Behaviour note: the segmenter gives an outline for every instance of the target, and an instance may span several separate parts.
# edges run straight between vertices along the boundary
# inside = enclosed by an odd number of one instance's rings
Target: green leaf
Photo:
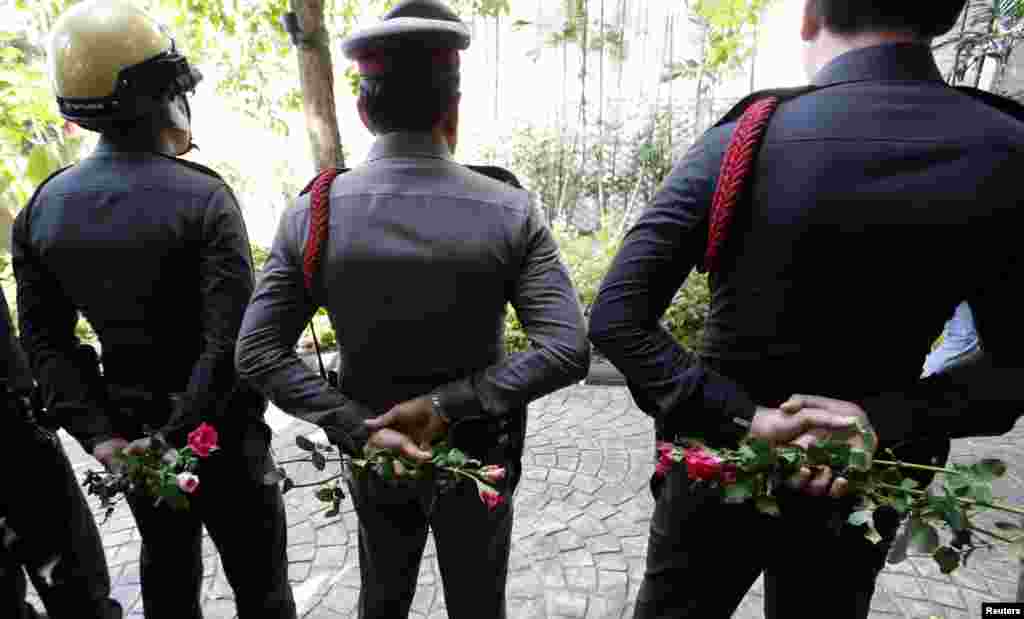
[[[900,484],[901,487],[907,490],[913,490],[919,487],[919,482],[915,480],[910,478],[905,478]]]
[[[960,564],[960,554],[950,547],[942,547],[935,551],[933,557],[940,567],[941,572],[946,575],[950,574],[958,568]]]
[[[316,451],[316,447],[312,441],[306,437],[301,435],[297,435],[295,441],[297,446],[301,449],[305,451],[310,452]]]
[[[891,504],[900,514],[905,514],[911,508],[911,499],[905,495],[900,495],[893,497]]]
[[[873,524],[873,515],[871,511],[868,510],[854,511],[848,518],[848,524],[855,526],[861,526],[869,524]]]
[[[326,459],[324,455],[317,451],[311,452],[311,460],[314,467],[319,471],[323,471],[326,466]]]
[[[920,518],[913,518],[908,522],[909,536],[909,548],[914,551],[927,554],[932,553],[939,547],[940,543],[938,531],[932,526]]]
[[[452,467],[460,467],[466,464],[467,459],[464,453],[458,449],[453,448],[448,452],[447,459],[448,465]]]
[[[753,480],[744,480],[725,487],[724,496],[725,500],[732,503],[742,502],[750,499],[753,495]]]
[[[777,500],[773,497],[769,496],[762,496],[757,498],[756,503],[756,508],[760,513],[775,517],[781,516],[781,514]]]
[[[993,492],[991,486],[987,483],[976,483],[971,486],[971,493],[975,501],[986,504],[991,504],[993,500]]]
[[[850,450],[849,459],[849,465],[853,468],[858,470],[865,471],[869,469],[869,463],[868,452],[858,448],[854,448]]]

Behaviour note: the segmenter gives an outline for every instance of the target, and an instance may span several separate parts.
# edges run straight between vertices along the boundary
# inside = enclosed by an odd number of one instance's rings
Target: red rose
[[[655,475],[659,477],[664,477],[670,472],[672,464],[671,462],[667,462],[663,457],[656,465],[655,470]]]
[[[498,492],[492,488],[480,484],[479,489],[479,494],[481,499],[490,511],[494,510],[505,502],[504,497]]]
[[[210,452],[218,449],[218,435],[216,429],[212,426],[204,422],[197,428],[188,434],[188,446],[195,454],[201,458],[205,458],[209,456]]]
[[[659,441],[656,445],[657,450],[661,458],[665,458],[668,454],[669,456],[674,451],[675,447],[674,443]]]
[[[698,448],[691,448],[686,450],[685,455],[685,460],[689,478],[695,480],[713,480],[718,478],[722,471],[722,461],[717,457],[710,453]]]

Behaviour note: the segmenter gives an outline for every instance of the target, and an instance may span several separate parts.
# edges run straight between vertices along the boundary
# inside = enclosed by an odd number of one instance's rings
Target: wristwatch
[[[451,421],[450,419],[445,413],[441,401],[441,396],[439,392],[435,391],[430,394],[430,400],[432,408],[432,412],[450,425]]]

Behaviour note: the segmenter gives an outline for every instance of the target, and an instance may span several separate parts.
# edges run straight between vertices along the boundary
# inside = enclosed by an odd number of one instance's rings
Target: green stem
[[[957,499],[961,504],[966,505],[988,508],[1024,516],[1024,509],[1021,509],[999,504],[986,503],[958,497]],[[882,483],[878,483],[877,486],[890,489],[899,490],[917,496],[928,496],[925,491],[907,489],[900,486]]]
[[[291,487],[295,488],[302,488],[320,486],[341,478],[344,475],[338,474],[333,476],[319,481],[302,484],[296,484]]]
[[[892,466],[939,473],[957,475],[963,475],[963,473],[953,470],[945,468],[907,463],[897,461],[873,460],[873,465]]]

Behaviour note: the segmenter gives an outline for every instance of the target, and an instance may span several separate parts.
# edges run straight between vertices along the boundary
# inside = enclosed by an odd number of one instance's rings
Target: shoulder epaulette
[[[466,165],[467,168],[473,171],[484,175],[517,188],[523,188],[515,174],[504,168],[497,166]]]
[[[717,123],[713,126],[718,127],[729,123],[738,121],[750,107],[759,102],[769,98],[774,98],[778,100],[780,104],[792,99],[819,89],[821,87],[811,86],[805,86],[803,87],[785,88],[764,90],[753,93],[745,97],[740,101]]]
[[[179,164],[226,183],[225,179],[218,173],[212,169],[204,165],[188,160],[160,153],[153,153],[166,159],[173,161]]]
[[[976,88],[963,86],[957,86],[955,89],[996,109],[1011,116],[1020,121],[1024,121],[1024,105],[1010,98]]]

